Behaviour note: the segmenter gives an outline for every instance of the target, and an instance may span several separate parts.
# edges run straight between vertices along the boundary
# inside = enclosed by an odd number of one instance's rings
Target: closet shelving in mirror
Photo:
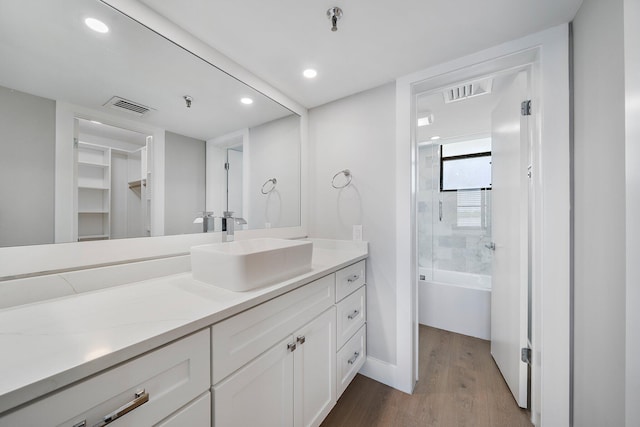
[[[77,241],[98,240],[110,238],[110,194],[111,172],[111,148],[79,141],[77,151]]]

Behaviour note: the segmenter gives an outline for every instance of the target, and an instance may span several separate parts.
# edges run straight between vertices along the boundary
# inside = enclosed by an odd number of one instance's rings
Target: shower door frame
[[[572,396],[570,386],[571,356],[570,305],[570,266],[569,115],[568,23],[400,78],[396,83],[396,220],[397,346],[397,362],[395,374],[397,388],[411,393],[418,377],[417,296],[417,232],[416,209],[417,163],[413,123],[415,119],[413,94],[451,82],[458,82],[476,75],[531,64],[535,80],[533,90],[534,127],[533,194],[535,207],[531,213],[533,227],[532,240],[532,256],[534,299],[533,315],[534,331],[532,378],[532,418],[536,425],[569,425]]]

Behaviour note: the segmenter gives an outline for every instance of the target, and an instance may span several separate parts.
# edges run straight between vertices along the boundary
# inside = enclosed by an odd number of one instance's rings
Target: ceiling
[[[583,0],[396,0],[392,2],[377,0],[253,0],[231,1],[191,0],[140,0],[155,10],[263,79],[306,107],[311,108],[392,81],[398,77],[572,20]],[[326,10],[334,6],[342,8],[345,16],[338,22],[338,32],[331,32]],[[310,67],[317,69],[318,78],[307,81],[301,71]]]

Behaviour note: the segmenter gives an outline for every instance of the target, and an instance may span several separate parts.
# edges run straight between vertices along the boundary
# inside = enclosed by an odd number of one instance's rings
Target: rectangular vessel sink
[[[286,280],[307,272],[311,270],[312,242],[269,238],[261,238],[248,240],[195,246],[191,248],[191,260],[192,272],[194,279],[233,291],[247,291]]]

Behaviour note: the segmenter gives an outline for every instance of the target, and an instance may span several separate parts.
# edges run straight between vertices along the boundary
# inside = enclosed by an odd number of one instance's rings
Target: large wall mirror
[[[0,219],[0,247],[221,231],[219,218],[227,211],[246,220],[248,229],[300,226],[301,219],[301,132],[300,117],[278,103],[98,0],[0,0]],[[86,23],[87,18],[97,19],[109,28],[107,32],[94,31]]]

